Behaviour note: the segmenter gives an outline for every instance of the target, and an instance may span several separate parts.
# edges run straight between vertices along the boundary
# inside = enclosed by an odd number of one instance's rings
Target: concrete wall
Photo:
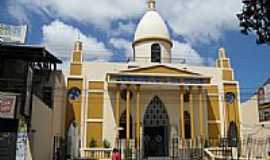
[[[258,104],[257,97],[256,95],[252,97],[247,101],[241,104],[241,116],[242,132],[244,137],[246,137],[250,136],[256,138],[263,138],[270,137],[270,131],[269,129],[270,125],[269,121],[268,123],[260,123],[259,120]]]
[[[50,108],[43,102],[37,96],[33,95],[32,104],[32,117],[31,121],[33,133],[32,150],[33,160],[51,160],[53,156],[54,137],[58,137],[65,138],[65,117],[66,97],[65,80],[63,75],[61,71],[51,72],[50,78],[46,85],[52,86],[53,90],[53,100],[54,102],[52,108]]]
[[[53,139],[52,138],[53,122],[52,117],[53,119],[53,114],[52,110],[48,108],[48,106],[43,103],[40,99],[35,96],[33,96],[33,102],[32,100],[33,105],[32,114],[32,130],[34,130],[32,144],[32,152],[33,160],[51,160]]]
[[[169,43],[168,42],[160,41],[148,41],[150,42],[145,42],[136,44],[134,48],[134,51],[135,57],[134,57],[136,62],[145,63],[150,63],[151,61],[151,49],[152,45],[156,43],[160,45],[161,49],[161,62],[164,63],[170,63],[171,59],[171,47]]]

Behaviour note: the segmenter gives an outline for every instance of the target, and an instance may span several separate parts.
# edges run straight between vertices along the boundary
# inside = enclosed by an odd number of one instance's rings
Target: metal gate
[[[16,158],[16,143],[17,135],[16,133],[6,132],[0,132],[0,159],[3,160],[15,160]]]

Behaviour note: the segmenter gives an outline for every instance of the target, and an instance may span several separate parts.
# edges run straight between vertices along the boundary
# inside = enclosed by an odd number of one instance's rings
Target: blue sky
[[[84,41],[85,51],[91,60],[124,60],[131,55],[131,45],[134,31],[139,20],[144,14],[146,7],[146,0],[113,0],[88,0],[90,1],[79,0],[0,0],[0,7],[1,14],[0,19],[0,23],[4,23],[17,25],[26,24],[29,26],[29,30],[27,40],[27,44],[39,44],[44,45],[56,55],[64,60],[67,60],[71,52],[73,45],[79,34],[82,41]],[[194,61],[207,62],[207,58],[213,60],[217,57],[218,48],[222,46],[226,48],[227,53],[231,60],[235,71],[236,79],[240,81],[241,93],[242,100],[246,99],[255,92],[256,88],[266,81],[270,76],[270,49],[268,45],[263,45],[257,46],[254,35],[246,36],[241,34],[238,27],[238,22],[234,14],[241,11],[241,2],[237,0],[226,0],[225,2],[214,0],[192,0],[188,1],[184,0],[157,0],[157,9],[165,20],[169,27],[175,46],[173,57],[178,58],[189,58]]]

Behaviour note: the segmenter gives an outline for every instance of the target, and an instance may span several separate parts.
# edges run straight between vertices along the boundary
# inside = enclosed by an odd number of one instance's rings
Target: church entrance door
[[[160,99],[159,97],[155,96],[151,101],[149,104],[147,109],[144,115],[143,128],[143,139],[144,157],[165,157],[169,156],[169,151],[168,147],[169,141],[169,118],[164,104]]]

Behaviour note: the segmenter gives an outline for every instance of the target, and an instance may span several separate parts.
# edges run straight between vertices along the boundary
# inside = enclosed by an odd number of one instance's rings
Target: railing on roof
[[[182,58],[161,58],[159,61],[161,61],[165,63],[172,63],[185,64],[187,63],[186,59]],[[126,60],[129,62],[133,62],[137,61],[144,62],[151,62],[151,57],[131,57]],[[158,61],[158,59],[156,60]],[[160,62],[156,62],[158,63]]]
[[[210,67],[215,65],[214,60],[210,57],[189,57],[185,58],[163,58],[161,59],[162,63],[180,64],[184,64],[196,66],[206,66]],[[116,58],[106,57],[99,58],[91,56],[86,54],[86,55],[83,56],[83,61],[88,62],[104,62],[121,63],[125,63],[142,62],[149,63],[151,62],[151,58],[149,57],[121,57],[120,59],[118,56],[116,60]],[[70,61],[70,57],[59,57],[62,61],[66,61],[66,62]]]
[[[90,148],[83,150],[82,157],[82,158],[91,159],[106,159],[110,160],[111,158],[112,152],[112,148]]]

